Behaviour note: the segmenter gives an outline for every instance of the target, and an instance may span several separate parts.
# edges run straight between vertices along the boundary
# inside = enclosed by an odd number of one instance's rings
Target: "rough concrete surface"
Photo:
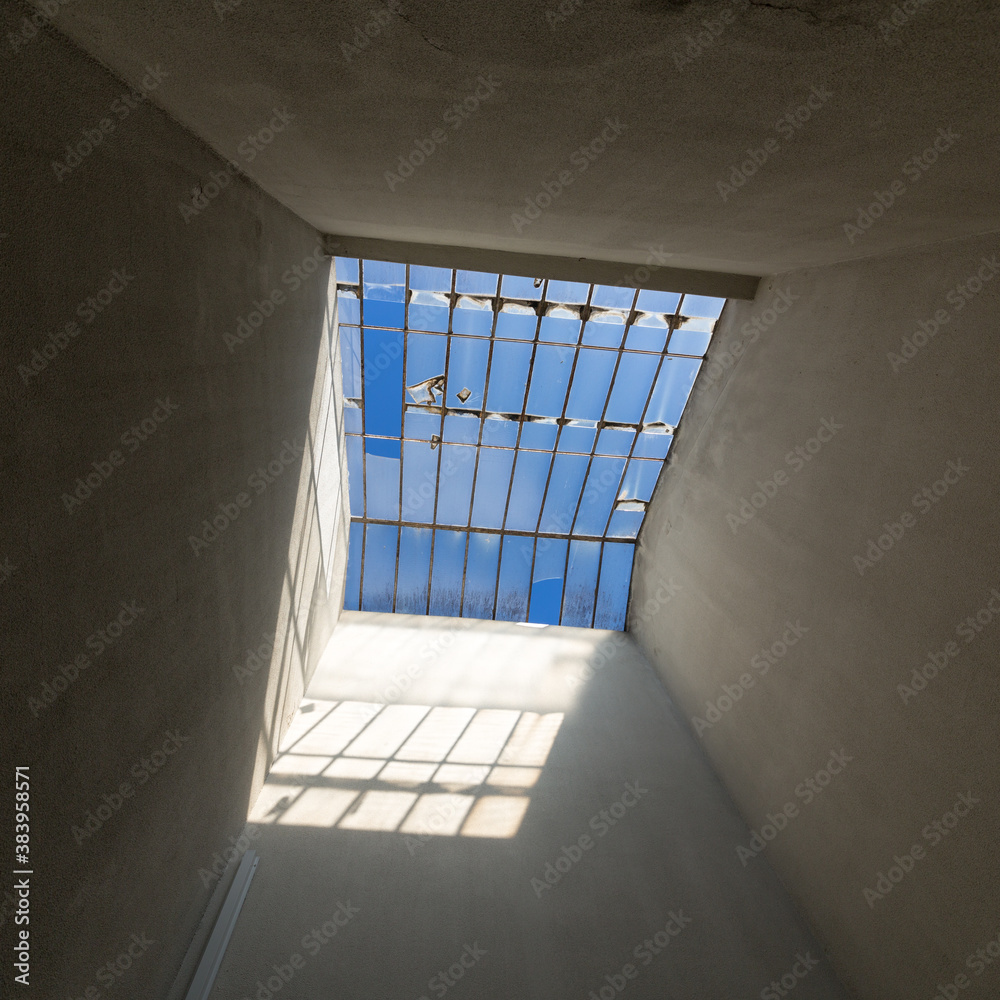
[[[11,878],[0,887],[5,997],[164,997],[212,891],[199,875],[239,831],[262,773],[342,602],[343,524],[338,528],[337,403],[317,390],[317,361],[333,324],[326,258],[296,290],[281,279],[317,251],[317,233],[239,177],[187,222],[179,209],[223,162],[148,102],[114,107],[128,89],[67,41],[47,32],[3,59],[4,180],[0,186],[0,268],[3,272],[0,458],[0,589],[4,868],[11,869],[13,766],[28,765],[31,777],[31,974],[29,987],[13,983]],[[52,163],[107,117],[116,127],[59,180]],[[288,293],[258,330],[229,351],[240,321],[275,290]],[[3,4],[1,38],[14,29],[22,9]],[[326,385],[340,382],[324,348]],[[248,649],[260,651],[247,669]]]
[[[1000,296],[999,241],[982,239],[947,244],[874,262],[781,275],[762,288],[756,302],[727,305],[696,396],[647,515],[635,568],[630,626],[686,715],[748,822],[755,830],[787,802],[800,804],[834,749],[851,757],[772,843],[766,854],[835,957],[836,968],[859,996],[889,1000],[931,997],[941,984],[981,998],[1000,992],[1000,966],[974,957],[1000,933],[995,838],[998,820],[998,682],[1000,557],[995,512],[1000,483],[992,418],[999,400],[993,361]],[[639,614],[664,575],[681,588],[671,603],[650,617]],[[925,852],[915,863],[907,858],[915,844]]]
[[[997,6],[989,0],[918,3],[900,25],[885,26],[897,5],[883,0],[712,3],[618,0],[614,3],[428,0],[381,4],[306,0],[75,0],[57,14],[56,25],[132,83],[158,62],[173,74],[154,99],[224,156],[241,160],[259,185],[323,232],[646,263],[653,247],[672,255],[669,264],[759,275],[842,260],[1000,228],[994,169],[1000,90]],[[906,184],[905,203],[862,240],[848,245],[841,227],[895,181]],[[962,137],[912,181],[903,169],[949,127]],[[247,144],[277,113],[295,116],[259,151]],[[736,169],[745,180],[732,194],[719,191]]]

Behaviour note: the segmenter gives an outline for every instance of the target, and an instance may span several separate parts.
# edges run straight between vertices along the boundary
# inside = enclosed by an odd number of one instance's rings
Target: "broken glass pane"
[[[635,540],[725,300],[649,290],[338,258],[337,283],[351,523],[345,608],[454,615],[621,629],[624,625]]]

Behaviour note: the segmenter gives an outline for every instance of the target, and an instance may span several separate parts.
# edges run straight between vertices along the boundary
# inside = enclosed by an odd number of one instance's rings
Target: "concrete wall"
[[[564,627],[528,628],[504,622],[345,612],[251,816],[260,862],[214,990],[212,1000],[249,1000],[275,988],[277,969],[285,969],[289,995],[305,1000],[345,997],[440,997],[445,984],[437,975],[466,955],[453,996],[550,1000],[622,992],[630,1000],[755,998],[788,975],[798,1000],[843,1000],[847,996],[765,859],[744,870],[732,850],[749,832],[636,644],[622,633]],[[525,809],[509,827],[503,802]]]
[[[338,235],[631,262],[621,274],[652,264],[759,275],[863,257],[1000,228],[994,169],[1000,75],[996,74],[1000,13],[993,0],[922,3],[891,0],[688,0],[576,2],[425,0],[338,0],[74,0],[61,6],[54,24],[127,80],[140,80],[146,63],[160,61],[174,73],[174,86],[155,100],[225,157],[254,154],[244,165],[260,186],[314,226]],[[905,185],[905,199],[877,226],[846,246],[842,227],[881,192]],[[277,110],[295,117],[278,133],[263,133]],[[940,155],[931,147],[942,129],[960,136]],[[259,153],[247,143],[259,134],[265,141]]]
[[[333,386],[339,385],[328,259],[318,256],[316,232],[235,175],[219,194],[209,183],[225,164],[149,102],[123,100],[127,87],[49,30],[5,58],[1,92],[3,146],[0,335],[2,341],[0,461],[0,598],[4,766],[29,765],[32,782],[31,988],[26,996],[164,996],[218,877],[199,878],[244,824],[248,804],[340,607],[344,559],[343,472]],[[275,291],[283,295],[259,329],[234,342],[239,320]],[[4,2],[0,22],[5,40],[25,11]],[[5,955],[12,935],[11,896],[0,893]],[[206,196],[198,213],[180,211],[199,186]],[[171,77],[150,76],[151,93],[172,86]],[[2,837],[11,844],[11,809],[4,808]],[[3,981],[13,995],[11,961],[3,961]],[[217,537],[203,525],[220,516]]]
[[[763,285],[755,303],[729,304],[671,459],[648,513],[634,579],[630,625],[698,734],[711,759],[753,830],[791,803],[783,830],[769,825],[763,850],[812,922],[842,977],[861,997],[907,1000],[936,994],[989,996],[1000,992],[1000,966],[974,956],[1000,933],[1000,878],[995,861],[1000,762],[997,734],[1000,558],[994,515],[1000,484],[994,425],[998,396],[993,350],[1000,310],[1000,265],[996,238],[978,238],[866,263],[790,273]],[[680,589],[669,605],[651,616],[642,610],[664,578]]]

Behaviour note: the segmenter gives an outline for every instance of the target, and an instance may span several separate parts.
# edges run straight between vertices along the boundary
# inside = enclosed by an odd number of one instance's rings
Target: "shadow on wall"
[[[250,822],[401,833],[418,837],[438,835],[508,838],[515,835],[528,808],[530,789],[536,784],[563,719],[562,713],[541,714],[514,710],[441,706],[309,701],[288,734],[288,749],[277,759],[250,816]]]
[[[343,603],[349,523],[346,450],[342,419],[343,409],[342,377],[336,309],[336,277],[331,260],[325,315],[307,428],[302,444],[302,458],[287,560],[273,639],[263,635],[259,648],[247,650],[244,662],[233,668],[242,685],[266,665],[267,686],[249,802],[255,801],[339,616]]]
[[[283,748],[249,817],[252,822],[403,833],[416,836],[451,835],[507,838],[516,834],[568,708],[576,700],[572,671],[587,661],[593,644],[590,637],[562,638],[558,655],[551,663],[553,643],[540,643],[535,631],[509,624],[493,635],[475,627],[473,621],[347,612],[310,689],[310,695],[284,738]]]
[[[106,991],[96,972],[124,956],[127,996],[161,997],[179,968],[206,907],[209,887],[199,876],[238,833],[341,606],[346,537],[335,308],[330,271],[313,230],[238,174],[194,218],[182,211],[192,189],[218,174],[225,163],[156,106],[181,74],[168,65],[163,82],[68,172],[60,164],[129,94],[129,88],[60,36],[55,27],[42,30],[8,59],[0,79],[5,175],[0,201],[19,210],[4,214],[3,262],[9,265],[0,315],[5,362],[0,378],[5,420],[0,436],[0,615],[2,638],[0,758],[30,769],[32,866],[41,873],[31,887],[32,986],[38,995],[76,997]],[[0,36],[18,30],[26,13],[22,5],[0,0]],[[246,316],[267,297],[272,305],[251,336],[232,341]],[[0,892],[0,930],[14,932],[12,884]],[[153,941],[136,962],[125,952],[132,934]],[[0,831],[14,844],[13,811],[0,812]],[[10,962],[0,970],[0,994],[15,990]]]
[[[348,545],[347,469],[342,421],[342,385],[337,324],[334,268],[330,262],[306,429],[284,440],[274,460],[257,468],[247,481],[248,487],[261,494],[288,469],[299,469],[293,509],[275,523],[288,526],[287,552],[280,578],[280,595],[273,591],[273,629],[265,628],[230,668],[239,685],[246,719],[258,719],[254,729],[255,751],[251,742],[241,745],[253,758],[251,779],[247,756],[239,766],[239,778],[250,781],[241,808],[246,809],[258,798],[311,677],[330,638],[342,609]],[[194,899],[189,915],[202,919],[169,992],[170,1000],[184,996],[240,860],[253,838],[246,827],[238,836],[232,836],[198,873],[203,888],[215,891],[207,903],[203,892]],[[316,271],[321,276],[328,271],[321,262]]]
[[[345,612],[256,804],[240,852],[252,844],[262,858],[214,989],[219,996],[264,998],[290,983],[299,997],[441,996],[462,979],[465,991],[483,999],[618,995],[627,984],[636,996],[756,996],[804,955],[809,978],[800,992],[811,1000],[843,1000],[843,993],[765,862],[744,870],[732,850],[747,831],[669,704],[665,692],[629,638],[621,633],[564,627],[536,629],[495,621]]]

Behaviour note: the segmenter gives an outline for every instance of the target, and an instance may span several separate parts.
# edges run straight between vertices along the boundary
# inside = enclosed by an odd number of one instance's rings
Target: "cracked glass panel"
[[[725,300],[679,293],[337,257],[336,264],[351,516],[345,608],[624,630],[636,539]]]

